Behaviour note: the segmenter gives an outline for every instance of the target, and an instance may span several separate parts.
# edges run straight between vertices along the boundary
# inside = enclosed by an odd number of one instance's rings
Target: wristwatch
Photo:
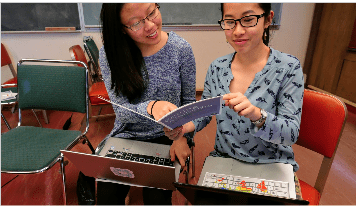
[[[263,109],[261,109],[261,118],[255,121],[251,121],[254,125],[258,125],[264,121],[267,117],[267,112]]]

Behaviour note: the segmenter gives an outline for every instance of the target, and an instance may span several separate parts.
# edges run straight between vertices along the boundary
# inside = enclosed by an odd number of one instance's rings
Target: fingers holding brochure
[[[220,114],[222,106],[223,101],[223,97],[219,96],[211,98],[198,101],[188,104],[182,106],[178,108],[174,105],[168,102],[163,101],[162,105],[158,100],[155,105],[153,105],[154,101],[149,103],[154,106],[153,111],[154,119],[146,115],[139,113],[138,112],[111,101],[100,96],[97,97],[120,107],[147,118],[172,130],[198,118]],[[155,107],[157,107],[157,112],[162,109],[165,111],[159,114],[156,114]],[[163,117],[160,116],[165,113]]]
[[[177,106],[167,101],[163,101],[157,100],[149,103],[147,107],[147,112],[155,118],[155,120],[159,120],[160,119],[167,114],[174,110],[178,108]]]
[[[174,141],[178,139],[183,136],[184,132],[183,134],[183,126],[181,126],[176,128],[172,130],[168,129],[170,128],[164,127],[163,130],[165,132],[165,136],[166,136],[170,139]]]

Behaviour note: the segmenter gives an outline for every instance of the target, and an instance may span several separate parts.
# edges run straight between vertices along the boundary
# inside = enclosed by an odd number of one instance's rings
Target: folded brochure
[[[139,113],[135,111],[113,102],[102,97],[98,95],[98,99],[99,98],[106,101],[140,115],[149,119],[168,128],[172,130],[177,127],[181,126],[193,120],[203,117],[216,115],[221,113],[221,106],[223,102],[222,96],[219,96],[211,98],[198,101],[184,105],[174,110],[167,114],[157,121],[150,117]]]
[[[5,101],[9,100],[16,99],[17,93],[14,93],[10,91],[4,91],[6,92],[1,92],[1,101]]]

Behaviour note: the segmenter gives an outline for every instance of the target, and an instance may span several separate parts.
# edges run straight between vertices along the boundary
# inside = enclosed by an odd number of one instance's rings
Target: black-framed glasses
[[[241,25],[243,27],[253,27],[257,25],[258,23],[258,19],[264,16],[266,14],[264,13],[260,15],[253,15],[245,16],[239,19],[222,19],[218,21],[218,22],[223,30],[229,30],[234,29],[238,21]]]
[[[137,31],[139,30],[144,26],[146,19],[150,21],[154,20],[158,15],[159,14],[159,10],[160,6],[158,5],[156,5],[155,9],[146,17],[143,19],[135,23],[130,26],[122,25],[125,27],[132,30],[133,31]]]

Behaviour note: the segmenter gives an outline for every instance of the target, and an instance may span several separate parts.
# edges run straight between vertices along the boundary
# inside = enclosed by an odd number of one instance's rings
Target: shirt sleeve
[[[147,110],[148,103],[155,100],[150,100],[143,102],[142,102],[135,104],[130,103],[127,97],[124,97],[121,93],[118,95],[116,95],[114,89],[111,89],[111,73],[107,60],[104,48],[103,46],[100,50],[99,57],[99,62],[102,75],[108,94],[111,101],[125,107],[125,108],[120,107],[116,105],[112,105],[116,115],[116,117],[120,122],[131,123],[135,123],[140,122],[148,119],[144,117],[133,112],[129,110],[125,109],[126,108],[130,109],[145,116],[149,118],[151,118],[148,113]]]
[[[298,60],[293,64],[290,70],[285,76],[280,86],[278,94],[274,103],[273,107],[277,107],[276,110],[276,114],[273,114],[267,111],[268,114],[264,124],[259,130],[251,122],[251,131],[254,136],[275,144],[281,144],[287,146],[289,146],[295,143],[299,134],[300,127],[303,98],[304,92],[304,82],[302,69]]]
[[[211,64],[206,75],[205,81],[204,84],[204,90],[202,94],[201,100],[207,99],[212,97],[211,91],[212,79],[211,72],[213,68],[212,64]],[[200,131],[201,130],[209,124],[212,118],[211,116],[207,116],[209,117],[204,117],[193,120],[193,124],[195,125],[195,133]]]

